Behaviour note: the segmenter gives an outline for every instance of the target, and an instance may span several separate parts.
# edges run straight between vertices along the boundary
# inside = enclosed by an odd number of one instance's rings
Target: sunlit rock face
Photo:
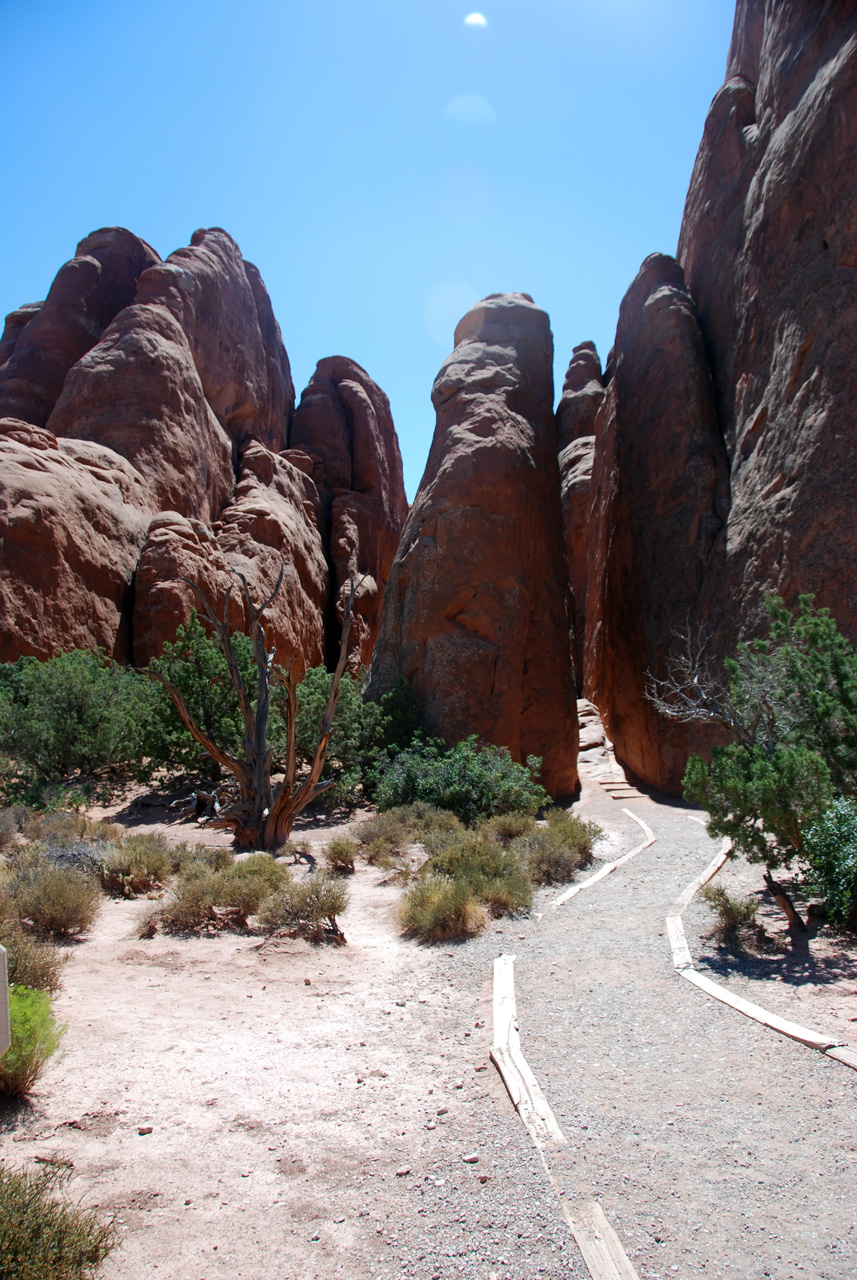
[[[525,294],[486,297],[463,318],[455,331],[455,348],[441,368],[431,393],[438,417],[428,462],[390,574],[380,632],[369,675],[368,696],[380,696],[404,674],[425,706],[429,732],[452,742],[472,733],[508,749],[517,761],[534,754],[543,758],[543,780],[551,794],[567,794],[576,787],[577,719],[571,652],[571,604],[564,550],[552,384],[553,345],[548,318]]]
[[[575,347],[565,378],[556,416],[562,506],[569,576],[574,605],[575,669],[578,691],[582,692],[584,647],[586,624],[587,562],[592,470],[596,428],[605,393],[602,371],[594,343],[587,342]]]
[[[675,629],[704,623],[716,650],[729,652],[738,638],[765,632],[764,598],[776,592],[793,607],[804,591],[831,608],[843,630],[857,641],[857,543],[852,530],[857,501],[857,364],[853,355],[857,318],[857,198],[857,8],[795,0],[739,0],[724,86],[711,105],[688,193],[677,259],[650,258],[622,304],[613,365],[595,450],[588,581],[585,689],[601,710],[618,753],[646,782],[677,791],[687,752],[710,744],[711,738],[657,718],[641,696],[647,670],[664,675]]]
[[[331,394],[349,418],[345,440],[330,417],[316,433],[316,457],[289,443],[295,401],[288,359],[262,278],[222,229],[195,232],[190,245],[163,261],[145,243],[120,227],[88,235],[59,273],[44,304],[30,304],[9,315],[0,346],[0,454],[0,659],[9,661],[26,652],[43,657],[73,647],[100,647],[120,659],[145,663],[170,640],[198,602],[184,577],[202,586],[219,608],[232,584],[230,615],[235,626],[248,622],[233,571],[243,573],[256,604],[272,591],[283,568],[283,585],[268,613],[268,638],[281,660],[303,667],[323,662],[329,650],[333,595],[352,569],[362,577],[355,645],[356,665],[372,650],[383,586],[405,512],[400,456],[386,397],[364,372],[348,361],[327,362]],[[321,495],[313,471],[329,456],[332,478]],[[341,453],[343,474],[333,464]]]
[[[322,527],[331,567],[334,624],[329,648],[336,650],[345,595],[352,576],[356,585],[349,641],[349,669],[354,673],[369,663],[379,628],[383,597],[408,510],[400,454],[388,398],[360,366],[342,356],[321,360],[301,397],[290,435],[291,445],[310,455],[323,511]]]

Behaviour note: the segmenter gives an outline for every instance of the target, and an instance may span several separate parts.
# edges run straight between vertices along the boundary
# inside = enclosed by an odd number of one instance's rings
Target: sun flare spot
[[[487,20],[484,15],[478,12],[474,12],[466,16],[464,20],[464,25],[476,27],[487,27]]]

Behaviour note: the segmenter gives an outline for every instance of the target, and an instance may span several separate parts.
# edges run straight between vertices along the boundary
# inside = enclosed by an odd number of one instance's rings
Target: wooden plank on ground
[[[586,1202],[575,1213],[563,1200],[563,1212],[587,1267],[593,1280],[639,1280],[638,1274],[629,1260],[619,1239],[606,1217],[599,1203],[595,1200]]]
[[[845,1065],[857,1070],[857,1050],[847,1045],[840,1045],[829,1048],[825,1051],[826,1055]]]
[[[686,968],[679,971],[682,976],[707,994],[732,1007],[746,1016],[786,1036],[818,1050],[824,1051],[838,1046],[837,1040],[829,1036],[825,1036],[790,1021],[766,1010],[750,1001],[743,999],[698,971],[691,968]]]
[[[514,980],[514,955],[504,955],[494,961],[494,1032],[491,1056],[505,1083],[511,1099],[537,1146],[549,1141],[556,1145],[567,1146],[567,1141],[545,1097],[521,1051],[517,1022]]]
[[[655,841],[655,837],[652,831],[645,822],[626,808],[623,812],[641,827],[646,835],[646,840],[616,861],[606,864],[593,875],[566,890],[551,903],[551,908],[555,909],[569,900],[582,890],[592,886],[610,874],[616,869],[636,856]]]

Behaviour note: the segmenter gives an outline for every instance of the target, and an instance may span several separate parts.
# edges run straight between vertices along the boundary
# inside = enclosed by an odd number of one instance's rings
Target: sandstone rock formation
[[[331,410],[310,429],[315,457],[289,442],[295,403],[289,363],[267,292],[255,267],[244,261],[234,240],[220,228],[201,232],[164,262],[132,233],[114,227],[89,235],[55,280],[46,303],[23,307],[9,315],[0,348],[0,455],[0,659],[9,661],[24,652],[46,656],[66,648],[99,646],[121,659],[147,662],[188,618],[196,599],[183,577],[199,583],[219,608],[236,571],[243,573],[257,602],[271,591],[283,564],[284,584],[268,616],[270,638],[280,657],[307,666],[323,662],[331,646],[333,596],[352,568],[364,576],[354,664],[367,660],[377,630],[380,600],[406,510],[398,446],[386,397],[359,367],[343,359],[322,362],[314,384]],[[236,626],[244,623],[240,593],[232,590],[231,617]]]
[[[663,254],[649,257],[622,302],[613,356],[614,373],[607,390],[594,462],[589,550],[588,620],[585,661],[585,695],[598,706],[617,755],[645,780],[670,789],[678,788],[688,752],[688,729],[663,720],[643,697],[647,670],[660,677],[677,628],[695,619],[715,543],[726,522],[727,459],[717,423],[713,385],[694,306],[676,262]]]
[[[13,333],[18,334],[0,369],[0,417],[15,418],[45,427],[70,368],[89,351],[118,312],[133,301],[141,272],[160,261],[156,251],[124,228],[106,228],[88,235],[78,246],[75,256],[59,272],[44,303],[32,305],[29,321],[22,326],[27,307],[9,316],[2,347],[9,348]]]
[[[557,426],[561,495],[570,583],[574,602],[575,667],[578,691],[582,690],[584,647],[586,621],[587,559],[591,479],[597,419],[604,400],[604,383],[599,359],[593,342],[586,342],[575,347],[565,378],[557,413]]]
[[[324,538],[330,554],[334,599],[341,619],[342,593],[352,574],[358,583],[349,645],[351,671],[369,663],[380,623],[381,603],[408,510],[398,443],[387,397],[359,365],[341,356],[321,360],[301,397],[290,435],[291,446],[306,451],[315,463],[313,472],[322,501]]]
[[[486,297],[463,318],[455,332],[455,348],[441,368],[431,393],[438,418],[427,467],[393,565],[383,609],[381,629],[369,673],[369,696],[379,696],[404,673],[425,705],[429,731],[452,742],[474,731],[489,742],[507,746],[517,761],[533,754],[543,757],[543,780],[553,795],[572,792],[576,784],[577,722],[570,638],[570,600],[563,544],[552,388],[552,341],[548,318],[525,294]]]

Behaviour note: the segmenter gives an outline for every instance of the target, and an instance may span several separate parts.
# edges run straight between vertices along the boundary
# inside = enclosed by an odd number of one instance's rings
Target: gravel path
[[[665,912],[718,848],[683,804],[643,799],[628,805],[653,828],[658,843],[597,886],[530,926],[518,952],[518,1011],[523,1050],[572,1145],[553,1161],[570,1198],[597,1196],[642,1278],[689,1276],[837,1280],[857,1275],[856,1166],[857,1075],[849,1070],[764,1029],[697,992],[673,974],[664,923]],[[593,784],[584,788],[584,807],[595,820],[626,821],[626,843],[636,842],[638,828]]]

